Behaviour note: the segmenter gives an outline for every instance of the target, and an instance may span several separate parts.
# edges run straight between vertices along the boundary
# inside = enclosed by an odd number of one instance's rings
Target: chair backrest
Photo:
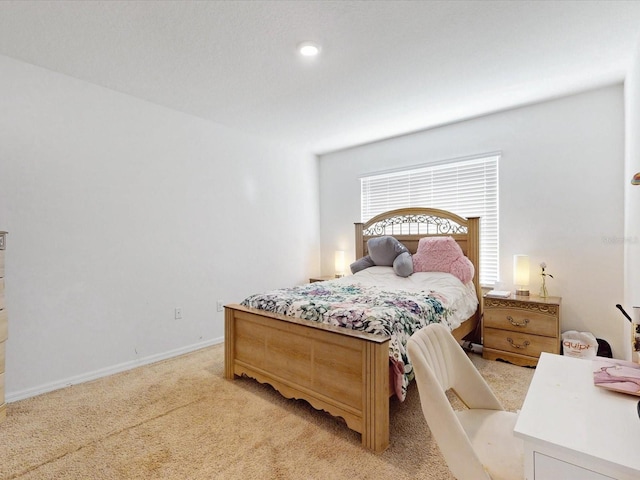
[[[414,333],[408,343],[408,353],[414,369],[415,377],[419,392],[422,410],[429,427],[451,472],[458,480],[491,480],[475,452],[446,395],[447,390],[452,389],[467,407],[492,410],[503,410],[502,406],[476,368],[446,327],[440,324],[432,324]]]

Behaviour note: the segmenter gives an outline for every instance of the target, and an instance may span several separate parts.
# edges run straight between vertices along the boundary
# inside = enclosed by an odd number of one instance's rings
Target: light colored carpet
[[[421,413],[417,389],[413,384],[404,403],[391,399],[391,446],[381,455],[362,449],[360,435],[348,429],[341,420],[315,410],[305,402],[285,399],[270,387],[245,378],[229,381],[223,378],[223,345],[217,345],[193,353],[91,382],[67,388],[7,405],[7,420],[0,427],[0,479],[292,479],[452,479]],[[534,370],[486,360],[472,353],[471,358],[508,410],[520,409]]]

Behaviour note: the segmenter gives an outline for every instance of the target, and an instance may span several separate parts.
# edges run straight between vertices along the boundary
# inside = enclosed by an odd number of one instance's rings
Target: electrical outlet
[[[175,310],[175,314],[174,316],[176,320],[182,319],[182,309],[178,307],[176,307]]]
[[[218,312],[222,312],[223,310],[223,301],[219,300],[217,302],[217,310]]]

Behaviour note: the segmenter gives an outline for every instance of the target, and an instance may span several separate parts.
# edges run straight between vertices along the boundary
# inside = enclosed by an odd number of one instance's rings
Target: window
[[[363,223],[378,214],[392,209],[412,207],[426,207],[444,209],[464,217],[477,216],[481,217],[480,230],[480,281],[482,285],[493,285],[498,279],[498,168],[499,154],[489,154],[484,156],[456,160],[367,176],[361,178],[361,215]]]

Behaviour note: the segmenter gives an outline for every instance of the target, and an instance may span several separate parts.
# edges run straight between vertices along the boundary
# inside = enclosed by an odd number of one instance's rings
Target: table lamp
[[[335,260],[334,264],[335,270],[335,278],[339,278],[344,276],[345,266],[345,251],[335,251]]]
[[[516,296],[529,296],[530,263],[528,255],[516,254],[513,258],[513,270],[514,282],[516,289]]]

